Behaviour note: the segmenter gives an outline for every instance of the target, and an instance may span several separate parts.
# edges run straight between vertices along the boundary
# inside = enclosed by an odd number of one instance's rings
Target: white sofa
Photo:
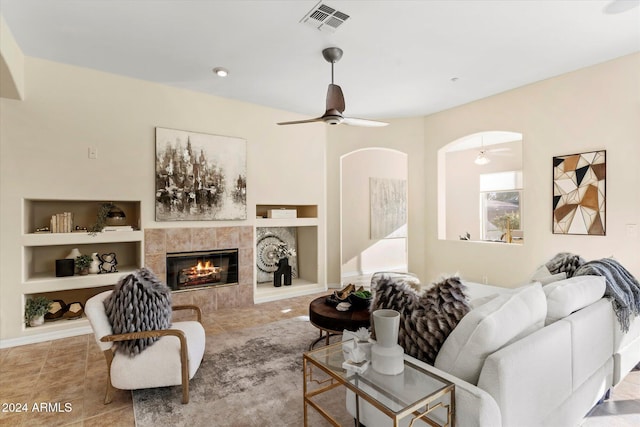
[[[604,278],[597,276],[582,276],[543,286],[538,283],[524,291],[467,283],[473,308],[461,321],[445,342],[433,367],[406,355],[406,359],[421,367],[455,383],[456,426],[552,426],[557,427],[578,425],[591,408],[640,361],[640,316],[633,319],[628,333],[622,333],[610,301],[604,297]],[[368,427],[391,426],[390,419],[360,398],[360,422]],[[347,392],[347,410],[355,415],[355,400],[352,392]],[[510,329],[512,336],[507,336],[504,343],[499,342],[504,329]],[[493,343],[487,348],[479,349],[479,338]],[[433,417],[442,422],[444,413],[436,410]],[[490,313],[483,320],[476,314],[483,310]],[[520,317],[529,318],[517,326]],[[540,324],[541,309],[544,321]]]

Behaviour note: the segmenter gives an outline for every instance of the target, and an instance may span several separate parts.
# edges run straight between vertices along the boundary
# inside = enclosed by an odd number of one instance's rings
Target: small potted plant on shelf
[[[96,222],[89,227],[88,231],[90,235],[95,236],[100,232],[101,232],[107,223],[108,218],[111,210],[118,208],[112,203],[102,203],[99,208],[97,215]]]
[[[86,275],[89,273],[89,269],[93,260],[91,256],[87,255],[80,255],[75,258],[75,266],[77,269],[80,275]]]
[[[36,296],[27,299],[25,305],[25,321],[27,325],[33,327],[41,325],[44,323],[44,315],[50,310],[51,301],[45,297],[41,296]]]

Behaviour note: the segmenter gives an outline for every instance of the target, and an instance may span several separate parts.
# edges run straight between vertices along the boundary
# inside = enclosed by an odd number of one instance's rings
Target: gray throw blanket
[[[617,260],[606,258],[605,259],[590,261],[583,264],[575,270],[573,276],[588,275],[595,275],[604,276],[606,281],[606,288],[605,295],[611,299],[613,307],[623,332],[627,332],[629,328],[632,315],[636,316],[640,315],[640,284]]]

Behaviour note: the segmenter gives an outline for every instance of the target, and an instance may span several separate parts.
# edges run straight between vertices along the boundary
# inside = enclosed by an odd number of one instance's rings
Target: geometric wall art
[[[171,129],[156,127],[155,205],[157,221],[246,220],[246,140],[238,138],[214,135]]]
[[[553,234],[606,235],[606,150],[578,154],[553,157]]]

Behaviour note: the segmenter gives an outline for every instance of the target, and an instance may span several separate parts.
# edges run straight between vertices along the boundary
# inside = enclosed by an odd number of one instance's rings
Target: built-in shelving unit
[[[266,227],[296,227],[297,245],[298,277],[293,279],[291,286],[274,287],[271,282],[257,283],[254,294],[254,301],[258,303],[277,300],[319,292],[326,289],[326,285],[319,282],[318,257],[319,253],[318,226],[318,205],[291,205],[261,204],[256,206],[256,220],[255,224],[256,230],[255,235],[257,240],[259,228]],[[271,209],[288,209],[297,211],[296,218],[267,218],[267,212]],[[257,277],[257,267],[255,277]]]
[[[22,276],[21,291],[23,308],[26,299],[35,295],[41,295],[51,299],[60,299],[67,303],[78,302],[85,303],[87,299],[99,293],[112,288],[122,276],[134,271],[143,265],[143,232],[139,230],[141,216],[140,201],[79,200],[24,199],[23,204],[22,247]],[[133,227],[135,231],[111,231],[92,234],[85,232],[51,233],[34,232],[38,228],[48,226],[52,215],[64,212],[72,212],[73,226],[90,227],[96,220],[98,210],[103,203],[113,203],[122,209],[126,216],[127,224]],[[104,253],[115,253],[118,263],[117,272],[101,274],[77,275],[56,278],[55,260],[65,258],[74,247],[83,254]],[[25,336],[44,334],[56,336],[68,336],[87,333],[90,329],[88,322],[85,318],[74,320],[61,320],[34,327],[23,326],[23,332]]]

